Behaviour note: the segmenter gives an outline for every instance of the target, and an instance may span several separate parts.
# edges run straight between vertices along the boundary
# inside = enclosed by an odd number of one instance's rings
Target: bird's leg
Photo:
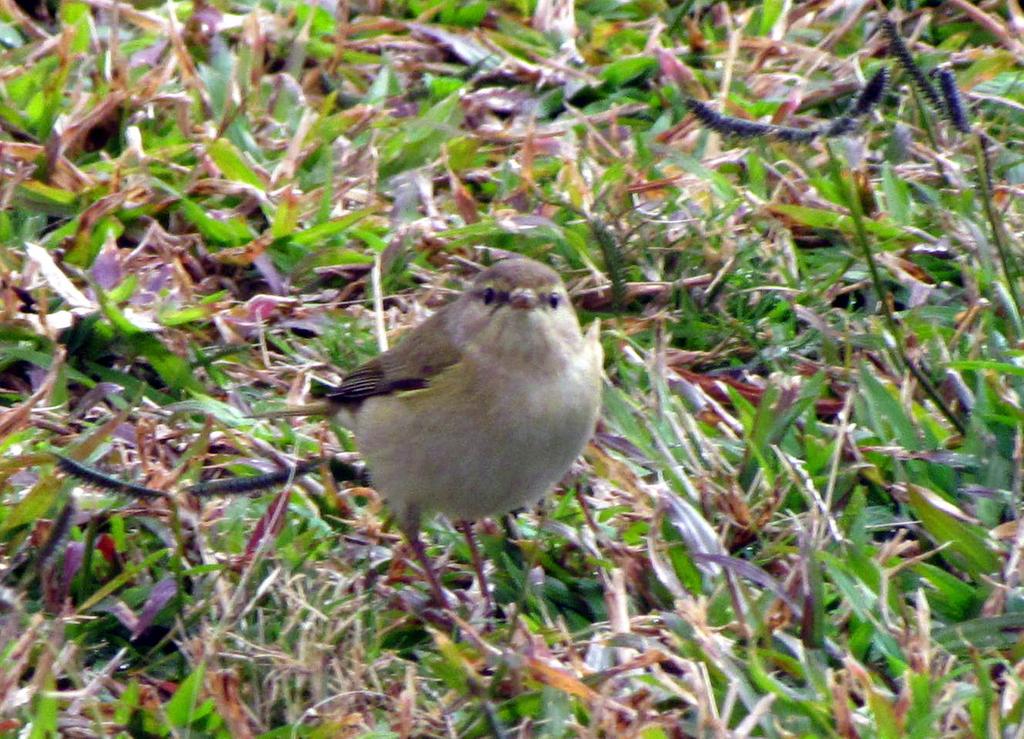
[[[470,550],[473,565],[475,572],[485,603],[487,613],[493,612],[494,606],[491,597],[489,586],[484,570],[484,563],[478,547],[476,541],[472,522],[465,520],[461,520],[456,523],[456,528],[462,533],[466,540]]]
[[[433,597],[437,605],[447,610],[450,606],[448,599],[445,594],[438,577],[431,562],[419,533],[420,525],[420,515],[418,509],[411,506],[404,514],[401,521],[401,528],[409,543],[419,563],[427,577]]]
[[[428,579],[434,600],[438,606],[447,609],[450,605],[428,555],[424,544],[419,536],[418,532],[414,532],[409,540],[415,554]]]

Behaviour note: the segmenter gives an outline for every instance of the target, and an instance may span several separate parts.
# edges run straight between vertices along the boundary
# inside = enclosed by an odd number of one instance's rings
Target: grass
[[[1022,49],[1001,3],[890,6],[907,52],[879,28],[881,4],[578,2],[572,18],[522,3],[372,2],[361,6],[254,3],[27,2],[0,7],[0,450],[0,734],[34,736],[843,736],[1017,736],[1024,725],[1021,475],[1024,440],[1021,287]],[[352,438],[320,421],[257,421],[249,414],[310,396],[377,352],[382,328],[392,340],[447,299],[479,263],[507,252],[523,253],[555,266],[566,278],[584,322],[601,320],[607,378],[600,431],[557,495],[510,520],[477,525],[498,610],[487,613],[466,544],[448,520],[427,519],[424,536],[458,607],[448,625],[429,617],[427,587],[375,490],[314,475],[258,496],[199,499],[180,492],[200,480],[257,474],[325,451],[353,459]],[[90,489],[55,468],[54,449],[94,462],[124,479],[174,494],[153,500]],[[893,80],[855,132],[805,141],[777,127],[826,130],[883,67]],[[748,138],[728,134],[733,120],[776,124]],[[948,106],[954,82],[967,112]]]

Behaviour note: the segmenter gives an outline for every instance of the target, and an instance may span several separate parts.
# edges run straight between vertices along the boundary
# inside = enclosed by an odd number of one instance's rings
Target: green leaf
[[[5,343],[4,337],[0,336],[0,364],[9,359],[27,362],[43,369],[49,369],[53,360],[52,354],[40,351],[23,346],[19,346],[12,343]],[[95,380],[87,375],[66,365],[63,369],[67,380],[81,384],[88,388],[95,387]]]
[[[90,38],[90,24],[91,12],[88,4],[76,2],[64,2],[59,5],[61,19],[65,27],[72,27],[76,30],[71,38],[70,53],[81,54],[88,50]]]
[[[18,185],[19,192],[32,202],[39,204],[48,205],[63,209],[77,204],[79,197],[77,193],[51,186],[35,180],[28,180]]]
[[[433,632],[437,657],[431,670],[451,688],[462,694],[469,690],[470,683],[475,677],[475,673],[459,645],[455,643],[447,636],[439,632]]]
[[[486,16],[490,3],[480,0],[473,2],[464,2],[460,0],[452,0],[446,4],[441,16],[442,23],[468,28],[473,28],[479,25]]]
[[[990,370],[1000,374],[1024,377],[1024,367],[1015,364],[994,360],[956,360],[948,362],[946,366],[952,369],[967,370]]]
[[[770,210],[787,216],[798,223],[815,228],[824,228],[838,230],[846,234],[852,234],[854,230],[853,218],[838,212],[830,210],[805,206],[782,204],[773,204]],[[895,224],[885,220],[864,218],[864,227],[867,232],[884,240],[895,239],[909,239],[911,235]]]
[[[199,663],[180,684],[171,699],[167,702],[165,710],[171,723],[179,727],[186,727],[209,712],[208,705],[213,702],[208,699],[203,706],[197,706],[205,675],[205,663]]]
[[[192,306],[176,310],[163,311],[158,315],[158,319],[161,325],[169,327],[181,326],[210,318],[214,311],[214,306]]]
[[[125,388],[128,392],[130,397],[144,397],[159,405],[165,405],[174,401],[174,397],[157,389],[137,378],[125,372],[91,362],[87,366],[88,371],[104,381],[110,382]]]
[[[57,493],[57,478],[51,475],[50,477],[41,479],[14,505],[13,509],[9,509],[6,515],[0,523],[0,535],[43,518],[52,507]]]
[[[984,599],[984,594],[947,571],[929,563],[919,562],[913,566],[913,572],[933,586],[934,591],[926,591],[929,596],[929,601],[938,613],[951,620],[962,621],[977,611]]]
[[[78,605],[78,613],[86,613],[95,607],[110,595],[134,580],[140,573],[155,565],[159,561],[168,557],[171,552],[167,549],[158,549],[139,561],[126,564],[124,569],[116,576],[109,580],[89,595],[87,599]]]
[[[869,715],[873,717],[878,737],[882,739],[904,739],[901,722],[896,713],[893,699],[889,694],[874,686],[869,686],[867,690],[867,706],[869,710]]]
[[[1004,649],[1020,642],[1020,634],[1024,627],[1024,612],[1017,611],[998,616],[988,616],[937,629],[932,633],[933,641],[945,649],[956,654],[962,655],[986,649]]]
[[[207,152],[224,176],[231,180],[248,184],[261,191],[265,189],[266,185],[260,177],[248,164],[239,150],[228,139],[220,138],[212,142],[207,148]]]
[[[426,80],[429,88],[432,99],[437,100],[441,99],[458,92],[466,84],[464,80],[456,77],[438,76],[428,75]]]
[[[882,169],[882,182],[885,199],[886,208],[890,217],[899,225],[909,225],[912,205],[909,186],[894,172],[892,165],[888,162],[883,162]]]
[[[239,246],[252,241],[255,235],[244,219],[237,216],[226,220],[221,220],[211,217],[202,206],[183,196],[178,204],[186,219],[196,227],[204,238],[216,245],[228,247]]]
[[[205,395],[201,395],[189,400],[170,404],[164,409],[173,413],[198,413],[205,416],[210,416],[229,426],[237,426],[246,422],[249,418],[232,406]]]
[[[758,35],[763,37],[770,35],[783,10],[783,4],[782,0],[765,0],[761,3],[760,12],[760,19]]]
[[[401,85],[393,70],[389,64],[380,64],[376,76],[365,94],[363,102],[369,105],[379,105],[383,103],[389,98],[399,94],[401,90]]]
[[[441,147],[457,133],[463,118],[459,95],[454,94],[440,101],[416,118],[410,119],[387,140],[381,148],[383,153],[380,171],[384,178],[421,166],[440,155]]]
[[[274,240],[287,237],[294,232],[298,222],[299,214],[299,200],[289,189],[282,196],[275,211],[271,228],[271,235]]]
[[[43,678],[35,677],[36,684],[32,692],[31,731],[28,735],[31,739],[50,739],[58,736],[58,701],[56,691],[56,680],[53,672],[48,670]]]
[[[798,418],[820,397],[825,385],[825,374],[820,372],[812,378],[801,385],[797,391],[790,387],[784,390],[773,384],[766,389],[762,396],[756,412],[747,425],[749,442],[747,449],[751,457],[741,473],[741,484],[748,485],[758,467],[769,469],[769,460],[775,456],[772,447],[779,444]],[[741,397],[738,392],[733,392],[732,397]]]
[[[989,539],[981,527],[962,520],[955,505],[934,492],[918,485],[908,484],[909,505],[927,532],[940,544],[946,545],[942,555],[951,559],[976,579],[994,574],[998,571],[1000,559],[991,549]]]
[[[97,297],[103,313],[115,328],[123,334],[134,350],[148,362],[164,381],[170,390],[179,393],[183,391],[202,392],[202,386],[195,377],[191,367],[184,359],[171,352],[155,335],[146,331],[133,323],[103,291],[96,289]]]
[[[287,237],[290,243],[301,246],[316,245],[329,238],[341,234],[353,225],[369,215],[376,213],[375,209],[368,208],[352,212],[344,216],[292,234]]]
[[[859,383],[862,396],[867,402],[870,415],[870,430],[883,440],[888,442],[893,438],[907,450],[920,450],[922,440],[920,435],[896,395],[895,390],[881,384],[870,366],[862,365],[859,374]]]
[[[608,65],[601,73],[601,77],[604,82],[613,87],[621,87],[654,69],[657,65],[657,61],[652,56],[643,56],[618,60]]]

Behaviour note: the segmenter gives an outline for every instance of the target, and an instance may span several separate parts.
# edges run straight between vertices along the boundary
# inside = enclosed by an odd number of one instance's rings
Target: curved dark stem
[[[491,614],[494,610],[494,605],[491,597],[489,584],[484,571],[484,563],[476,541],[472,521],[460,520],[454,525],[462,533],[468,544],[475,573],[484,599],[487,612]]]

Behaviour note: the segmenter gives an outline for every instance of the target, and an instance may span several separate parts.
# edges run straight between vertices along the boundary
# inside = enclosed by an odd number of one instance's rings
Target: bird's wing
[[[426,388],[433,377],[459,361],[462,353],[452,340],[446,322],[449,305],[439,311],[409,334],[395,347],[368,361],[356,369],[325,396],[330,402],[343,405],[357,404],[370,397]]]

